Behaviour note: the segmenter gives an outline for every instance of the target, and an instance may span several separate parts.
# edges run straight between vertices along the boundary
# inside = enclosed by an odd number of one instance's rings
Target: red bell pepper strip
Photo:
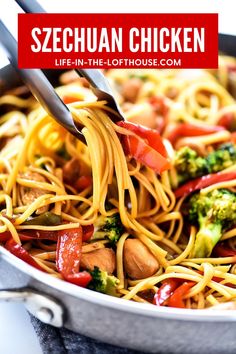
[[[24,230],[24,231],[19,233],[19,236],[21,240],[26,241],[32,239],[46,240],[57,241],[58,239],[58,231],[52,231],[46,230],[48,231],[42,230]]]
[[[123,135],[121,139],[125,154],[130,155],[138,161],[142,163],[152,169],[157,173],[160,173],[167,170],[171,167],[170,162],[164,157],[156,150],[159,145],[161,151],[163,152],[163,149],[161,148],[161,144],[154,142],[152,134],[147,138],[148,134],[146,132],[146,128],[141,128],[140,131],[137,125],[132,124],[132,128],[130,130],[135,130],[139,131],[139,136]],[[118,126],[127,127],[125,126],[127,122],[118,122]],[[140,137],[140,134],[146,137],[144,138]],[[152,146],[148,145],[150,140]],[[155,149],[151,147],[155,145]],[[142,130],[143,129],[145,130],[145,132]],[[132,123],[127,123],[130,124]]]
[[[12,238],[6,242],[5,247],[7,250],[17,257],[35,268],[37,268],[38,270],[45,271],[23,247],[15,242]]]
[[[58,232],[59,236],[57,247],[57,253],[56,260],[57,268],[65,280],[74,284],[85,288],[92,279],[91,275],[87,271],[79,272],[80,263],[82,251],[82,227],[77,228],[64,230]]]
[[[38,240],[46,240],[57,241],[58,237],[58,231],[53,231],[35,230],[26,230],[19,233],[18,234],[21,241]],[[5,242],[11,239],[12,237],[10,232],[8,231],[6,231],[0,234],[0,242]]]
[[[125,138],[124,145],[124,149],[126,154],[131,156],[137,160],[150,168],[154,171],[159,174],[166,170],[170,169],[171,166],[169,161],[164,157],[148,145],[143,141],[138,139],[134,136],[126,136]]]
[[[217,183],[231,180],[236,179],[236,171],[231,171],[233,172],[227,172],[223,173],[221,172],[213,174],[209,174],[193,180],[188,182],[175,190],[175,194],[176,198],[183,197],[181,196],[186,196],[192,192],[193,192]]]
[[[82,227],[77,228],[62,230],[58,231],[58,239],[56,255],[56,262],[58,271],[66,278],[69,274],[75,274],[79,272],[80,261],[81,257],[82,249]]]
[[[161,306],[165,304],[165,303],[173,293],[178,287],[182,281],[181,279],[171,278],[166,280],[165,280],[161,286],[158,290],[154,297],[153,303],[158,306]]]
[[[71,283],[72,283],[81,287],[87,287],[87,286],[92,279],[92,277],[90,273],[86,271],[82,271],[75,274],[70,274],[66,276],[66,280]]]
[[[93,180],[92,182],[92,177],[90,176],[80,176],[77,181],[76,181],[74,186],[76,190],[80,192],[87,188],[88,187],[92,186]]]
[[[94,227],[91,223],[91,225],[84,225],[82,226],[83,234],[82,238],[83,242],[85,242],[89,240],[92,236],[94,232]]]
[[[215,133],[220,131],[225,130],[224,127],[220,126],[200,126],[192,124],[187,123],[184,123],[177,125],[174,129],[167,134],[166,138],[174,145],[179,138],[186,137],[190,137],[201,136]]]
[[[12,238],[11,233],[8,231],[6,231],[0,234],[0,242],[5,242]]]
[[[169,298],[168,301],[168,307],[185,308],[185,306],[183,298],[191,287],[195,285],[195,282],[185,282],[177,288]]]
[[[222,281],[225,279],[220,277],[214,276],[212,277],[212,281],[214,281],[218,283],[222,282]],[[229,283],[228,283],[223,284],[229,287],[234,288],[236,287],[236,286],[235,284]],[[196,271],[199,273],[203,275],[204,273],[201,271]]]
[[[158,131],[153,129],[148,128],[141,125],[136,124],[129,122],[123,121],[121,121],[116,124],[121,127],[133,132],[141,138],[145,140],[146,144],[148,145],[164,157],[167,157],[167,153],[161,137]]]
[[[221,244],[217,244],[214,248],[213,252],[215,256],[222,257],[235,257],[235,263],[236,261],[236,251],[231,249],[230,248],[225,246]]]
[[[223,114],[220,119],[219,119],[217,124],[232,132],[236,130],[236,117],[234,113],[235,112],[230,112]]]

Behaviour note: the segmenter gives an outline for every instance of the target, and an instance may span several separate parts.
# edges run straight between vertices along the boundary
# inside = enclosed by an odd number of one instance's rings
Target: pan
[[[133,302],[111,297],[107,295],[98,293],[82,288],[52,277],[32,267],[15,257],[2,247],[0,247],[0,301],[15,301],[24,303],[28,311],[45,323],[58,327],[63,327],[104,342],[141,351],[164,353],[235,353],[236,311],[218,310],[198,310],[158,307]],[[0,94],[7,90],[20,84],[20,80],[10,65],[0,70]],[[220,49],[230,55],[236,55],[236,38],[232,36],[220,35],[219,39]],[[55,70],[45,72],[56,85],[60,72]]]

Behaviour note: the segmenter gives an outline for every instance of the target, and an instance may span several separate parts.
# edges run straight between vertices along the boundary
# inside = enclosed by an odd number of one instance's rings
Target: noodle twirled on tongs
[[[2,112],[0,120],[0,179],[1,187],[0,242],[8,251],[37,269],[76,285],[129,300],[161,306],[200,309],[235,301],[236,297],[236,140],[236,102],[231,94],[236,64],[232,58],[220,57],[220,69],[216,73],[200,70],[110,70],[106,74],[117,93],[117,97],[127,120],[116,124],[109,118],[112,112],[103,101],[96,101],[86,82],[70,73],[61,76],[61,85],[57,91],[69,108],[75,121],[82,129],[86,145],[76,139],[55,122],[31,97],[25,98],[13,90],[0,98]]]

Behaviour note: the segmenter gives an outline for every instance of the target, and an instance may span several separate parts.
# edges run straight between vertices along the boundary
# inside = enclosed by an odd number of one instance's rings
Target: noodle
[[[141,303],[155,302],[166,284],[175,283],[175,287],[190,287],[178,302],[174,288],[167,299],[157,305],[170,307],[174,297],[179,307],[202,309],[217,305],[230,300],[236,301],[236,274],[235,270],[236,256],[236,229],[233,224],[223,230],[220,241],[230,249],[229,255],[194,256],[199,225],[192,223],[186,210],[190,197],[186,194],[177,197],[175,192],[183,183],[176,164],[176,156],[183,146],[191,148],[202,158],[217,150],[222,143],[235,142],[235,138],[230,129],[220,128],[219,120],[228,117],[236,120],[236,102],[229,92],[230,82],[229,65],[236,65],[232,58],[221,56],[219,71],[149,70],[110,70],[106,73],[111,82],[119,91],[118,100],[129,122],[143,124],[161,134],[155,136],[155,141],[143,132],[112,121],[110,116],[117,114],[102,101],[98,101],[80,79],[57,89],[58,94],[65,100],[76,124],[82,131],[86,144],[76,139],[50,117],[32,97],[24,98],[8,94],[0,97],[0,108],[10,105],[15,109],[0,116],[0,243],[17,256],[11,248],[12,241],[18,251],[27,253],[24,259],[34,266],[57,278],[70,281],[58,264],[60,249],[60,237],[66,236],[72,242],[74,230],[82,230],[82,235],[75,247],[80,247],[76,268],[93,278],[87,286],[92,288],[97,270],[116,280],[116,296]],[[200,191],[200,196],[206,196],[216,190],[226,190],[236,193],[236,175],[231,178],[204,186]],[[114,241],[109,238],[107,229],[99,229],[96,223],[115,217],[119,219],[119,237]],[[172,132],[182,124],[189,124],[201,130],[216,127],[215,131],[196,134],[181,132],[173,139]],[[236,162],[222,166],[221,173],[235,173]],[[154,151],[160,155],[156,162],[157,168],[153,167]],[[151,157],[143,156],[143,144]],[[169,168],[160,168],[161,161],[165,161]],[[196,177],[206,176],[207,172]],[[191,176],[187,176],[187,181],[191,180]],[[75,275],[75,269],[69,276]],[[136,143],[137,151],[133,148]]]

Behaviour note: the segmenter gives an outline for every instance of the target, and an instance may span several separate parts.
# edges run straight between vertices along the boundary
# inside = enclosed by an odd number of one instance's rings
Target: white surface
[[[30,318],[23,305],[19,304],[0,303],[0,354],[43,354],[41,349],[36,335],[32,326],[30,322]]]
[[[146,1],[124,0],[115,1],[107,0],[56,0],[39,0],[48,12],[91,12],[154,12],[158,13],[165,12],[184,12],[214,12],[219,13],[219,28],[220,32],[225,33],[236,34],[235,15],[235,0],[193,0],[189,1],[185,0],[144,0]],[[22,304],[12,304],[0,303],[0,354],[42,354],[37,338],[34,332],[27,313]],[[5,22],[11,30],[14,35],[16,35],[17,24],[16,19],[16,15],[12,14],[12,9],[18,9],[13,0],[0,0],[0,16]],[[7,60],[0,50],[0,67],[6,64]]]

